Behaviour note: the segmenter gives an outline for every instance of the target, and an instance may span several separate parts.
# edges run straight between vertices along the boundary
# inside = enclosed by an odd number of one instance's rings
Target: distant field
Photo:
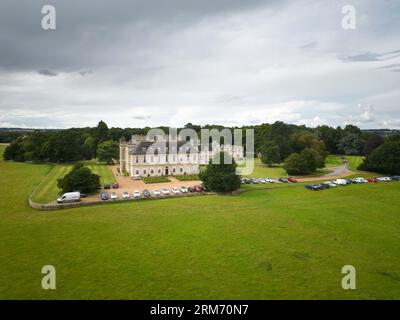
[[[115,176],[114,175],[112,171],[112,167],[110,165],[100,164],[95,164],[89,163],[91,164],[85,164],[87,167],[91,169],[93,173],[98,174],[101,178],[100,177],[101,184],[108,183],[112,184],[112,183],[116,182]]]
[[[286,176],[286,172],[282,167],[277,165],[272,167],[268,167],[268,166],[263,164],[260,159],[255,159],[254,164],[254,168],[253,173],[244,176],[250,177],[261,178],[277,178],[282,176]]]
[[[400,242],[400,182],[354,185],[315,192],[306,190],[303,184],[252,185],[244,186],[248,191],[236,196],[213,196],[178,198],[109,204],[50,212],[35,211],[28,206],[27,199],[29,192],[49,171],[49,166],[0,161],[1,182],[0,187],[0,299],[400,299],[400,252],[398,246]],[[55,265],[57,273],[57,290],[41,290],[42,266],[48,264]],[[345,290],[341,289],[342,267],[348,264],[355,266],[357,273],[357,290]]]
[[[56,165],[49,165],[51,171],[50,172],[46,179],[35,192],[33,195],[32,200],[38,203],[48,203],[55,200],[59,195],[61,191],[57,186],[57,180],[63,177],[71,170],[72,166],[71,164],[65,165],[60,164]],[[111,170],[111,166],[99,164],[94,164],[90,163],[85,165],[92,170],[93,173],[100,175],[100,180],[102,185],[106,182],[111,184],[115,182],[116,180]]]
[[[343,164],[343,160],[342,160],[341,156],[337,155],[334,155],[330,154],[326,157],[325,162],[326,167],[334,167],[341,166]]]
[[[366,157],[360,156],[345,156],[346,160],[348,160],[350,170],[355,171],[357,171],[357,167],[364,161],[362,160]]]
[[[58,181],[56,180],[63,178],[71,169],[73,165],[50,165],[50,172],[46,178],[36,190],[33,195],[32,198],[33,201],[39,203],[48,203],[57,199],[61,191],[57,186]]]

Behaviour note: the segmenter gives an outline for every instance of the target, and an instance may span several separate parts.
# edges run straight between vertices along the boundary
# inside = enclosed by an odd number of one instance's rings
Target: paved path
[[[348,168],[348,164],[349,163],[345,162],[340,166],[334,167],[328,167],[326,168],[332,171],[330,172],[320,176],[309,177],[305,178],[298,178],[297,180],[300,182],[314,181],[329,180],[334,180],[334,179],[346,177],[354,174],[355,173]]]

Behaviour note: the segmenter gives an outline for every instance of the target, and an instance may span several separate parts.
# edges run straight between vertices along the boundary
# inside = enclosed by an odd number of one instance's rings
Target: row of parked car
[[[132,198],[137,199],[144,197],[145,198],[158,197],[162,195],[166,196],[170,195],[170,190],[166,187],[159,189],[155,189],[151,191],[147,189],[143,190],[143,193],[139,190],[134,190],[132,194],[125,190],[122,194],[122,199],[128,199]],[[171,193],[176,195],[177,194],[182,193],[207,192],[208,188],[204,186],[197,185],[193,187],[186,187],[184,186],[171,188]],[[117,200],[118,196],[116,192],[111,192],[111,195],[107,192],[103,191],[100,195],[101,200]]]
[[[333,181],[327,181],[322,183],[316,184],[311,184],[305,185],[305,188],[310,190],[315,191],[321,190],[329,188],[333,188],[339,185],[340,186],[344,186],[352,184],[369,183],[388,182],[393,180],[396,181],[400,181],[400,176],[394,176],[392,177],[386,176],[382,177],[372,178],[365,178],[359,177],[352,179],[337,179]]]
[[[281,177],[277,179],[269,178],[241,178],[241,184],[262,184],[279,182],[286,183],[293,182],[291,183],[296,183],[297,181],[296,179],[292,177],[284,178],[285,177]]]

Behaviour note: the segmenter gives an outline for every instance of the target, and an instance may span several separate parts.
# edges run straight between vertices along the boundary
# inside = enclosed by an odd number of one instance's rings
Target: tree
[[[102,161],[107,162],[107,164],[111,164],[113,159],[118,159],[119,157],[119,145],[116,141],[110,140],[103,142],[99,144],[97,151],[97,155],[99,160]]]
[[[104,141],[109,140],[110,136],[109,131],[107,124],[103,121],[100,121],[97,126],[94,133],[94,139],[96,148],[100,143]]]
[[[360,170],[378,172],[386,174],[400,175],[400,141],[388,141],[370,153],[363,161],[358,168]]]
[[[384,143],[385,140],[384,139],[381,135],[378,135],[373,133],[369,135],[365,143],[363,150],[363,154],[366,155],[370,154],[371,152]]]
[[[85,193],[91,193],[97,190],[100,186],[100,176],[93,174],[89,168],[85,167],[79,162],[72,170],[61,179],[58,179],[58,186],[63,192],[67,192],[78,191]]]
[[[364,143],[365,143],[361,136],[361,135],[354,133],[348,133],[341,138],[338,145],[338,150],[342,153],[348,155],[361,155],[364,147]]]
[[[266,141],[261,147],[261,159],[262,163],[272,166],[273,163],[280,163],[281,159],[280,156],[279,147],[272,141]]]
[[[278,121],[273,124],[272,124],[270,129],[268,133],[267,139],[273,141],[278,145],[281,158],[281,159],[285,159],[291,152],[291,150],[289,142],[290,137],[293,131],[292,127],[289,125],[279,121]]]
[[[221,192],[227,192],[235,190],[240,187],[240,177],[236,173],[236,169],[237,165],[234,160],[229,157],[229,155],[223,152],[221,152],[214,157],[219,157],[219,164],[214,161],[210,160],[210,161],[205,170],[200,173],[200,179],[204,182],[202,183],[212,191]],[[228,163],[224,163],[224,159],[228,160]]]
[[[325,166],[324,160],[321,156],[316,150],[307,148],[299,153],[294,153],[289,156],[285,161],[283,166],[287,173],[291,175],[298,175],[309,174],[315,172],[317,168],[321,168]]]
[[[3,156],[4,160],[12,160],[16,161],[21,162],[25,161],[23,145],[23,137],[20,137],[7,146],[4,152]]]
[[[90,134],[86,134],[85,137],[83,148],[84,159],[87,160],[91,160],[95,155],[95,148],[94,141],[93,137]]]
[[[339,152],[338,149],[339,140],[341,139],[341,131],[340,127],[336,129],[328,126],[326,125],[322,125],[324,126],[319,126],[315,129],[315,133],[319,139],[320,139],[324,142],[326,149],[329,153],[336,154]]]
[[[318,139],[318,137],[312,133],[308,131],[300,131],[293,134],[290,139],[291,145],[291,147],[293,151],[298,153],[307,148],[312,149],[318,152],[322,158],[326,158],[325,146],[324,142],[322,140]]]

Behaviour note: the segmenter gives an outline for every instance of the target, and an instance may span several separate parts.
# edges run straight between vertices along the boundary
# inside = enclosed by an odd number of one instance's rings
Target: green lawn
[[[355,171],[357,171],[357,167],[364,161],[362,160],[366,157],[360,156],[345,156],[346,160],[348,160],[350,170]]]
[[[116,182],[116,180],[110,165],[89,163],[90,164],[85,164],[88,168],[92,170],[92,172],[99,175],[101,184],[107,183],[111,184],[115,182]]]
[[[337,155],[334,155],[330,154],[326,157],[325,162],[326,167],[334,167],[341,166],[343,164],[343,160],[342,160],[341,156]]]
[[[256,158],[254,162],[254,169],[252,173],[248,175],[244,175],[247,177],[264,178],[276,178],[284,176],[286,176],[286,172],[281,166],[277,165],[271,166],[273,167],[267,167],[269,166],[263,164],[260,159]]]
[[[395,182],[349,186],[317,192],[307,191],[301,183],[275,187],[271,185],[261,188],[246,186],[249,191],[237,196],[207,196],[120,203],[42,213],[28,207],[27,198],[30,191],[49,171],[49,166],[0,161],[2,180],[0,187],[0,299],[210,299],[400,299],[400,217],[398,208],[400,204],[400,183]],[[341,290],[341,267],[347,264],[355,265],[357,272],[357,290]],[[42,265],[55,265],[57,272],[57,289],[51,292],[41,289]]]
[[[63,165],[59,164],[57,165],[34,165],[38,167],[41,166],[47,166],[49,172],[44,181],[40,185],[37,189],[32,196],[32,200],[38,203],[48,203],[55,200],[60,194],[61,190],[57,187],[57,180],[63,177],[71,170],[72,166],[71,164]],[[107,165],[89,163],[85,165],[91,169],[93,173],[100,175],[100,180],[102,185],[106,182],[113,184],[116,180],[112,172],[111,167]]]

